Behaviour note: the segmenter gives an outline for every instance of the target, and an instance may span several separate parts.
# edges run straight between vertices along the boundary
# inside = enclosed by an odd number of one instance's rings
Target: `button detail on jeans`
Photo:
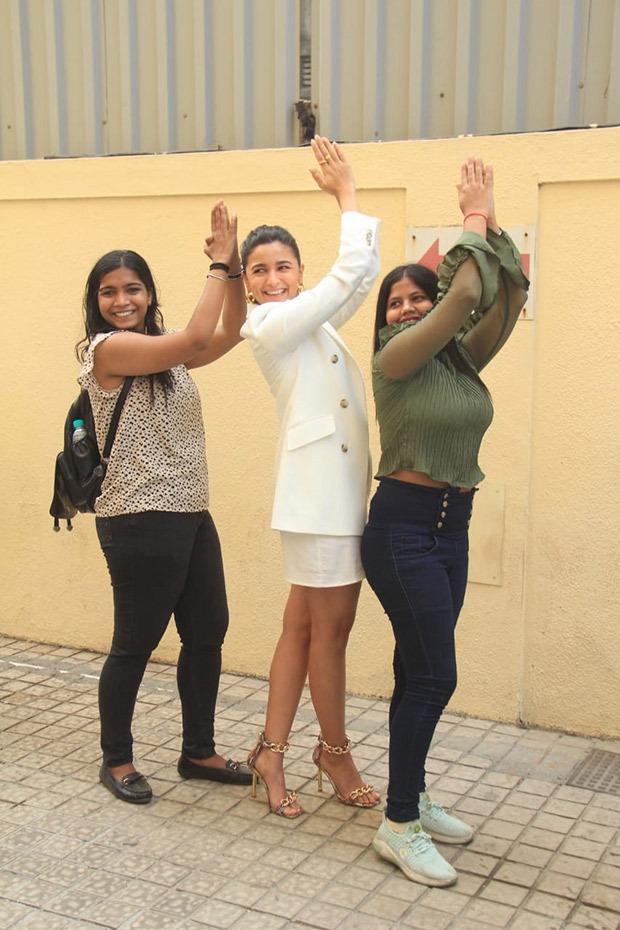
[[[438,529],[439,528],[442,528],[443,524],[443,522],[439,521],[437,524]]]
[[[335,355],[332,355],[330,361],[335,364],[336,363],[339,361],[339,358],[337,354],[333,354]]]
[[[442,511],[441,515],[442,519],[446,517],[446,512],[444,511],[446,510]]]
[[[347,444],[343,443],[341,446],[341,449],[343,453],[344,453],[348,452],[348,448]]]
[[[344,398],[340,400],[340,406],[343,408],[347,408],[349,404],[348,400],[345,398]]]

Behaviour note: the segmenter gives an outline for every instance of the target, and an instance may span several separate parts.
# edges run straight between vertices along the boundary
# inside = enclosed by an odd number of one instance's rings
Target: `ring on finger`
[[[326,154],[325,158],[325,162],[329,162],[331,160],[331,156],[330,154]]]

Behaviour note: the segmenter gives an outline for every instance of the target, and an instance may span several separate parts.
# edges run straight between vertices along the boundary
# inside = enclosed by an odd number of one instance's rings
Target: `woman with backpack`
[[[82,368],[78,381],[90,396],[99,448],[103,448],[116,400],[128,375],[134,378],[124,404],[100,494],[95,503],[96,529],[110,574],[114,600],[114,631],[110,652],[102,669],[98,688],[103,758],[99,779],[116,797],[131,803],[149,803],[153,790],[133,762],[132,720],[137,695],[149,657],[162,638],[173,613],[181,644],[176,676],[182,707],[183,737],[178,769],[180,776],[248,785],[252,777],[245,765],[226,759],[215,751],[214,717],[221,665],[221,650],[229,619],[220,543],[209,509],[205,437],[199,394],[189,372],[221,357],[241,340],[239,330],[247,314],[236,239],[236,220],[220,200],[212,209],[210,234],[203,250],[212,260],[200,298],[184,330],[166,331],[152,274],[144,258],[130,250],[112,251],[99,258],[88,276],[84,298],[85,337],[78,345]]]

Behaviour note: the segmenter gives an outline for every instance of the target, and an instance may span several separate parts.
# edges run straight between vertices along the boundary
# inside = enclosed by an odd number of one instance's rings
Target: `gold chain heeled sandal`
[[[369,798],[375,790],[373,786],[365,783],[352,791],[346,796],[341,795],[337,788],[331,775],[320,764],[321,755],[323,751],[330,754],[339,755],[350,754],[352,742],[348,736],[342,746],[333,746],[327,743],[319,733],[318,741],[313,753],[313,761],[317,767],[317,784],[319,793],[323,791],[323,774],[327,777],[332,786],[336,798],[345,805],[364,808],[371,808],[380,803],[380,797],[373,801]],[[372,803],[364,803],[363,798],[368,798]]]
[[[275,808],[270,804],[268,787],[266,781],[258,772],[255,766],[256,761],[262,749],[267,749],[273,752],[283,754],[289,750],[289,743],[270,742],[265,740],[264,730],[259,736],[257,743],[248,756],[247,763],[252,772],[251,797],[255,799],[257,795],[257,785],[261,780],[265,786],[270,811],[275,814],[291,820],[306,812],[297,804],[297,792],[287,792],[285,797],[280,800]],[[294,805],[298,805],[298,811],[287,813]]]

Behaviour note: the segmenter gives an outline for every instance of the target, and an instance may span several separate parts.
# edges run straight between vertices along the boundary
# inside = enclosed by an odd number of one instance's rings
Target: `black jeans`
[[[371,502],[369,520],[362,537],[361,552],[366,576],[392,624],[395,640],[394,665],[395,685],[390,707],[389,779],[386,816],[396,822],[407,822],[419,818],[419,793],[425,790],[425,761],[437,723],[457,684],[455,641],[454,631],[465,594],[468,565],[468,529],[474,491],[463,493],[453,488],[442,490],[385,478],[381,482]]]
[[[205,759],[215,754],[214,717],[221,667],[221,650],[229,619],[220,542],[209,512],[181,513],[151,511],[108,518],[96,517],[97,534],[109,568],[114,598],[114,631],[111,649],[102,670],[99,687],[99,704],[104,765],[115,767],[131,762],[133,741],[131,726],[137,695],[149,657],[160,641],[173,613],[181,644],[176,674],[182,709],[183,731],[182,752],[192,758]]]

